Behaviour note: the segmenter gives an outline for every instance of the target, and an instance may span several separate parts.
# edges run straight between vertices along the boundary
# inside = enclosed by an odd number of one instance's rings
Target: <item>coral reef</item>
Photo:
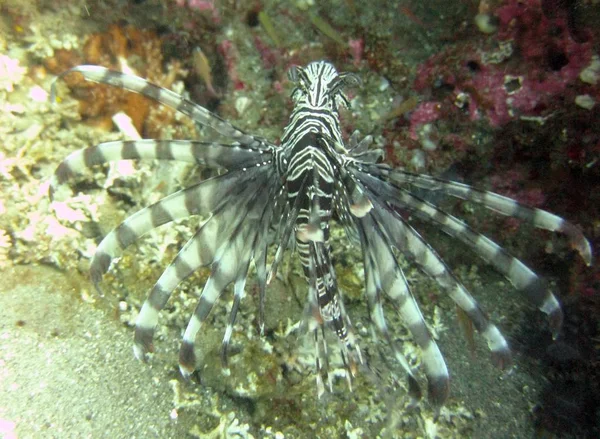
[[[105,172],[89,174],[75,184],[75,196],[51,203],[46,200],[47,182],[60,158],[77,149],[124,136],[114,130],[112,115],[121,111],[128,113],[140,135],[164,138],[194,138],[196,129],[166,109],[107,86],[85,84],[74,75],[66,78],[70,89],[59,89],[60,105],[51,105],[46,94],[55,75],[78,63],[97,63],[120,70],[125,66],[152,81],[184,93],[242,127],[273,139],[280,134],[290,107],[287,67],[326,57],[339,68],[359,73],[364,85],[352,95],[350,114],[342,114],[346,127],[373,134],[376,146],[386,150],[388,163],[438,175],[450,173],[468,181],[559,213],[582,226],[598,254],[600,245],[600,60],[598,50],[600,20],[596,3],[581,0],[574,11],[563,1],[522,0],[395,2],[376,0],[369,8],[354,1],[334,1],[331,8],[313,1],[261,2],[158,0],[154,2],[6,1],[0,7],[0,268],[4,274],[16,266],[47,267],[65,277],[83,279],[65,294],[72,300],[115,317],[116,325],[131,325],[145,292],[193,229],[186,223],[149,237],[131,254],[126,254],[106,284],[106,299],[97,298],[83,277],[99,238],[140,204],[157,195],[144,193],[142,182],[156,181],[156,174],[143,167],[124,188],[105,190]],[[430,301],[423,313],[435,320],[454,369],[452,400],[437,419],[426,403],[414,408],[388,355],[370,336],[360,288],[360,256],[341,251],[336,260],[370,367],[361,371],[350,395],[344,387],[319,402],[308,369],[314,361],[308,340],[298,340],[295,324],[302,312],[294,288],[301,271],[294,263],[270,293],[266,337],[261,339],[256,332],[256,291],[250,293],[234,333],[229,377],[221,375],[217,350],[231,300],[212,317],[204,350],[208,361],[196,381],[158,386],[176,378],[172,352],[156,355],[148,369],[135,365],[136,374],[122,379],[103,371],[97,386],[118,382],[118,399],[90,403],[90,414],[75,411],[71,424],[59,420],[49,405],[46,417],[26,410],[31,401],[3,373],[21,360],[9,357],[3,343],[0,358],[5,403],[0,409],[0,428],[23,437],[81,432],[80,436],[110,434],[117,436],[218,435],[227,430],[256,437],[392,437],[401,428],[405,437],[488,437],[515,434],[566,434],[582,418],[581,435],[597,436],[597,400],[580,397],[599,381],[600,263],[587,270],[575,260],[560,264],[556,254],[570,251],[544,234],[532,234],[511,220],[492,222],[475,211],[475,225],[511,243],[512,248],[545,270],[566,306],[564,345],[549,347],[549,334],[531,341],[531,325],[543,325],[510,299],[498,305],[497,315],[522,355],[513,374],[495,383],[496,371],[487,367],[481,347],[475,346],[473,363],[457,328],[455,311],[428,280],[409,270],[408,276],[418,295]],[[188,280],[164,317],[158,337],[175,346],[206,273]],[[143,415],[142,394],[153,401],[166,399],[172,407],[153,423],[115,431],[118,422],[93,423],[106,404]],[[463,279],[490,303],[510,288],[448,244],[448,252]],[[215,99],[192,66],[192,53],[199,46],[211,65]],[[394,334],[413,365],[421,360],[405,330]],[[1,342],[23,343],[18,335],[11,339],[9,329],[23,324],[3,321]],[[76,367],[68,382],[82,394],[95,394],[95,388],[82,388]],[[335,32],[330,37],[312,23],[308,13],[319,16]],[[477,14],[487,14],[491,33],[482,33],[474,21]],[[133,362],[128,344],[122,359],[111,351],[104,362]],[[257,15],[268,14],[277,42]],[[65,308],[62,319],[76,322],[82,318]],[[562,398],[555,389],[585,389]],[[473,210],[469,203],[456,203],[447,209]],[[99,368],[77,357],[77,367]],[[38,339],[30,349],[41,350],[46,341]],[[77,123],[82,117],[103,130]],[[70,345],[66,344],[59,353],[68,357]],[[549,359],[540,369],[538,357]],[[127,280],[133,271],[139,279]],[[547,10],[555,2],[554,15]]]

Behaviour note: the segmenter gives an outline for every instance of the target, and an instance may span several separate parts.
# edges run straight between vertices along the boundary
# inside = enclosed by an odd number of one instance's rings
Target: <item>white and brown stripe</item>
[[[404,211],[454,237],[495,268],[544,313],[549,314],[552,333],[558,335],[563,317],[560,305],[543,281],[527,266],[490,239],[471,229],[466,223],[416,194],[414,188],[472,201],[501,214],[519,218],[539,228],[564,233],[589,266],[592,260],[590,244],[576,226],[546,211],[525,206],[509,198],[457,182],[399,170],[378,163],[384,152],[371,148],[371,135],[361,139],[356,131],[344,146],[337,107],[349,104],[342,89],[360,83],[354,74],[338,73],[332,65],[323,61],[292,69],[289,75],[295,86],[292,97],[295,105],[279,146],[241,130],[206,109],[173,92],[151,84],[141,78],[95,66],[78,66],[62,74],[79,73],[87,80],[111,85],[147,96],[192,118],[195,123],[211,128],[227,140],[223,143],[186,140],[144,140],[107,142],[71,153],[59,166],[50,184],[50,193],[74,175],[96,165],[122,160],[160,159],[186,162],[220,170],[220,175],[181,190],[130,216],[102,240],[91,263],[91,278],[97,287],[114,259],[141,236],[160,225],[196,214],[206,219],[159,278],[142,307],[136,323],[134,350],[137,357],[144,360],[153,348],[153,337],[160,313],[178,284],[200,267],[210,267],[210,274],[183,338],[180,353],[180,370],[187,377],[196,369],[195,338],[223,290],[233,284],[234,298],[222,345],[222,363],[227,366],[227,350],[244,292],[250,263],[255,265],[259,291],[259,326],[263,332],[266,289],[290,244],[295,244],[308,286],[304,326],[313,331],[319,394],[324,390],[323,376],[332,387],[325,329],[332,330],[337,335],[338,347],[347,369],[348,383],[362,357],[337,282],[329,238],[331,221],[335,219],[345,227],[349,239],[362,247],[365,281],[365,294],[373,327],[384,337],[406,374],[411,395],[417,397],[421,392],[409,364],[390,334],[382,299],[387,296],[422,352],[422,362],[428,383],[430,401],[438,408],[446,400],[449,390],[448,369],[396,259],[398,251],[429,275],[469,318],[488,343],[494,364],[505,368],[511,361],[507,342],[441,257],[398,212]],[[267,253],[273,243],[278,248],[268,268]]]

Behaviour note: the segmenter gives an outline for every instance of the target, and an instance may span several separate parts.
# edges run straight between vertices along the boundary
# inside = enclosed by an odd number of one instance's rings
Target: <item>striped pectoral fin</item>
[[[507,254],[505,261],[508,273],[507,277],[516,288],[521,292],[540,310],[548,315],[549,327],[554,339],[556,339],[562,327],[563,317],[563,312],[557,299],[550,289],[546,281],[542,279],[538,276],[523,263],[519,260]]]
[[[381,224],[391,242],[389,242],[411,260],[415,261],[422,271],[434,279],[449,295],[458,306],[468,315],[476,329],[483,335],[492,354],[492,362],[499,367],[507,367],[511,362],[511,353],[506,341],[500,332],[487,318],[471,295],[450,272],[445,264],[437,254],[389,203],[394,204],[394,198],[398,206],[407,208],[407,200],[403,200],[401,196],[403,192],[397,187],[386,181],[391,172],[396,177],[389,180],[398,182],[399,176],[403,178],[402,183],[412,183],[410,174],[399,171],[391,171],[387,168],[379,166],[366,166],[364,170],[358,167],[350,170],[361,183],[361,187],[366,191],[375,207],[371,213],[377,223]],[[413,206],[412,211],[418,211],[417,206]],[[425,202],[418,207],[427,206]],[[397,194],[393,189],[398,190]],[[389,196],[393,197],[388,201]]]
[[[243,297],[247,273],[247,266],[246,269],[242,271],[241,275],[236,279],[234,287],[234,297],[230,312],[230,316],[222,342],[221,353],[221,362],[223,368],[228,368],[228,350],[237,314],[241,300]]]
[[[562,312],[557,300],[548,288],[547,284],[520,260],[514,257],[493,241],[485,236],[476,232],[464,222],[440,209],[427,201],[423,200],[404,190],[398,188],[397,192],[381,190],[382,193],[391,204],[401,208],[407,208],[417,217],[427,222],[434,223],[445,232],[459,240],[472,249],[478,256],[491,265],[509,280],[513,286],[523,294],[539,309],[549,315],[551,330],[555,338],[560,328],[562,317]]]
[[[158,316],[160,311],[165,305],[157,302],[161,299],[157,296],[169,298],[171,292],[162,291],[158,292],[156,285],[152,291],[149,298],[144,302],[136,320],[134,338],[134,344],[133,348],[135,357],[139,360],[146,362],[148,353],[154,353],[154,348],[153,339],[156,326],[158,322]]]
[[[202,292],[199,303],[185,333],[180,352],[180,370],[185,377],[192,373],[195,367],[194,340],[201,325],[208,315],[216,299],[229,284],[235,281],[234,300],[230,315],[230,320],[224,336],[222,348],[222,360],[225,367],[227,363],[227,350],[240,301],[244,291],[246,277],[249,265],[254,253],[259,226],[258,222],[271,200],[269,193],[275,188],[269,187],[264,193],[262,184],[246,187],[247,194],[243,197],[244,203],[233,203],[228,205],[228,209],[217,219],[220,223],[219,233],[213,233],[207,236],[218,247],[214,252],[211,274]]]
[[[234,235],[229,238],[226,243],[220,246],[215,255],[210,276],[205,284],[195,311],[185,331],[180,350],[179,360],[180,370],[183,376],[187,378],[192,374],[196,366],[196,356],[194,350],[196,335],[212,309],[215,302],[226,287],[243,273],[250,261],[250,244],[253,240],[249,237],[254,231],[242,223],[236,230]],[[244,285],[238,283],[237,297],[234,301],[230,322],[225,335],[224,343],[228,343],[228,331],[230,338],[237,309],[235,302],[240,300]],[[226,345],[224,351],[226,356]]]
[[[166,223],[193,215],[205,215],[220,208],[235,199],[244,188],[236,184],[243,171],[232,171],[179,191],[166,197],[154,204],[138,211],[110,232],[100,243],[92,260],[90,268],[91,278],[95,285],[100,284],[103,274],[107,272],[113,260],[121,255],[124,249],[146,233],[155,228]]]
[[[52,200],[59,185],[86,169],[96,165],[123,160],[152,159],[181,161],[210,167],[237,170],[269,163],[272,158],[270,153],[240,148],[239,143],[223,144],[218,143],[181,140],[166,140],[162,141],[143,139],[141,140],[107,142],[73,152],[64,160],[60,163],[50,181],[49,194]]]
[[[500,332],[487,318],[475,300],[462,284],[453,276],[442,260],[437,254],[409,224],[399,215],[382,206],[377,211],[378,220],[383,226],[395,247],[409,258],[415,261],[423,271],[437,282],[449,295],[452,299],[472,320],[475,327],[484,337],[492,354],[492,360],[498,367],[505,367],[511,363],[511,353],[506,341]]]
[[[161,141],[146,139],[139,140],[103,142],[97,145],[75,151],[60,163],[55,173],[57,183],[61,184],[74,175],[94,166],[111,162],[123,160],[157,159],[162,160],[177,160],[192,163],[198,162],[194,155],[195,146],[193,141],[173,141],[167,140]]]
[[[534,227],[565,234],[569,241],[572,248],[577,251],[588,266],[592,264],[592,252],[590,243],[579,229],[571,223],[556,215],[542,209],[530,207],[520,203],[515,200],[492,192],[478,190],[468,187],[459,192],[464,195],[467,200],[481,203],[485,207],[501,214],[517,218],[526,222],[531,223]]]
[[[252,258],[254,243],[257,233],[255,229],[259,228],[259,223],[250,222],[247,224],[242,225],[243,229],[240,233],[240,238],[234,241],[235,247],[230,250],[230,253],[234,254],[239,262],[234,263],[235,268],[234,297],[230,312],[229,321],[222,342],[221,357],[222,367],[228,368],[228,349],[241,300],[244,296],[245,288],[249,265]]]
[[[275,198],[275,202],[272,202],[272,197],[277,192],[281,193],[277,186],[273,186],[272,191],[266,196],[270,201],[265,207],[259,217],[257,227],[258,230],[255,236],[252,248],[253,252],[252,257],[255,265],[259,294],[259,314],[258,318],[260,334],[264,336],[265,320],[265,310],[267,277],[267,256],[269,245],[269,231],[272,219],[280,213],[279,206],[282,201],[281,195]]]
[[[592,250],[590,242],[585,237],[579,228],[572,223],[561,218],[546,211],[536,209],[537,211],[538,221],[533,223],[536,227],[545,228],[565,234],[569,239],[572,248],[580,254],[587,266],[591,266],[593,258]],[[540,224],[547,224],[550,223],[557,229],[551,229]]]
[[[264,337],[265,321],[265,309],[266,297],[267,275],[267,258],[268,242],[267,235],[271,217],[273,212],[271,210],[267,217],[263,217],[261,221],[260,230],[256,237],[256,241],[254,245],[254,252],[253,259],[256,270],[256,274],[259,292],[259,314],[258,318],[260,335]]]
[[[213,263],[213,272],[219,273],[233,271],[237,273],[236,294],[243,293],[243,284],[239,284],[240,278],[245,279],[255,242],[256,212],[262,212],[268,203],[269,197],[260,197],[261,193],[251,186],[247,186],[241,194],[244,203],[222,203],[212,212],[212,216],[206,221],[180,251],[176,258],[160,277],[144,305],[136,323],[135,351],[138,358],[143,358],[152,347],[152,339],[158,316],[171,294],[178,284],[199,268]],[[235,319],[235,314],[232,310],[232,319]]]
[[[68,74],[75,72],[80,73],[86,80],[105,84],[125,89],[143,95],[192,118],[195,122],[211,128],[223,136],[234,139],[242,145],[254,148],[265,148],[265,141],[242,131],[220,117],[212,113],[203,107],[169,90],[153,84],[137,76],[107,69],[101,66],[89,65],[81,65],[72,68],[62,73],[57,80]],[[56,95],[55,82],[51,89],[51,99],[55,99]]]
[[[185,279],[199,268],[206,266],[213,262],[216,250],[217,238],[221,238],[218,233],[218,221],[213,217],[207,221],[185,245],[180,251],[177,256],[160,277],[152,289],[137,318],[134,341],[134,352],[137,358],[142,360],[146,358],[146,353],[153,351],[152,341],[158,320],[158,314],[165,306],[174,289]]]
[[[409,393],[413,401],[418,401],[421,397],[421,390],[419,385],[406,358],[390,335],[387,325],[380,295],[381,289],[381,284],[377,267],[371,250],[366,250],[363,254],[364,261],[365,283],[365,293],[368,300],[370,317],[377,330],[385,339],[392,350],[396,359],[406,373]],[[363,245],[367,245],[367,241],[363,241]]]
[[[405,286],[397,278],[388,285],[383,285],[384,289],[395,305],[402,320],[410,331],[414,340],[421,350],[423,363],[428,382],[428,398],[432,405],[436,407],[443,405],[447,398],[449,393],[449,374],[443,356],[438,347],[436,342],[431,336],[424,319],[415,300],[409,290],[405,290]]]
[[[400,170],[395,170],[391,172],[383,169],[381,173],[393,181],[401,184],[406,183],[428,190],[435,190],[453,197],[463,199],[480,204],[489,209],[504,215],[514,217],[530,223],[535,227],[565,234],[569,240],[573,248],[579,253],[586,264],[591,266],[592,260],[592,252],[590,243],[576,226],[560,217],[542,209],[530,207],[520,203],[513,199],[496,193],[475,188],[465,184],[421,174],[415,174]]]
[[[403,321],[409,329],[415,341],[422,351],[422,360],[428,381],[428,398],[435,407],[439,407],[446,401],[449,391],[449,375],[444,359],[435,342],[429,333],[426,324],[417,304],[411,293],[407,282],[391,250],[391,245],[387,240],[371,214],[361,220],[361,225],[363,232],[365,267],[365,274],[368,281],[367,286],[367,294],[371,310],[372,318],[376,326],[389,340],[396,357],[407,373],[409,389],[413,398],[420,398],[420,389],[406,360],[389,336],[378,291],[383,291],[389,296]]]
[[[215,302],[223,290],[228,285],[216,284],[212,273],[204,286],[197,306],[194,313],[187,326],[184,334],[179,354],[179,368],[182,375],[186,379],[190,377],[196,368],[196,355],[194,349],[196,336],[206,318],[212,309]]]
[[[156,203],[135,213],[114,229],[101,241],[92,260],[90,267],[90,272],[92,280],[96,285],[101,281],[103,274],[107,272],[113,260],[121,255],[125,248],[134,242],[140,237],[154,228],[179,218],[183,218],[192,214],[186,204],[186,199],[191,195],[192,190],[186,189],[163,199]],[[185,192],[189,193],[187,198]]]
[[[122,160],[137,160],[144,159],[171,160],[207,166],[215,168],[235,169],[252,166],[271,160],[271,154],[264,152],[240,147],[239,143],[221,144],[222,143],[181,140],[162,140],[140,139],[142,140],[118,141],[107,142],[73,152],[64,160],[59,165],[51,181],[50,188],[51,194],[55,191],[56,187],[75,175],[92,166]]]

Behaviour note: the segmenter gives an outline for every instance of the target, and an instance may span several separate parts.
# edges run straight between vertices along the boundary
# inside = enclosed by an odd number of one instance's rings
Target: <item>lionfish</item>
[[[503,275],[537,307],[549,316],[549,327],[556,338],[563,319],[559,302],[532,270],[493,241],[419,194],[433,193],[477,203],[496,212],[523,220],[539,228],[563,233],[589,266],[592,260],[590,244],[574,224],[544,210],[528,207],[510,198],[449,180],[393,168],[383,163],[383,150],[371,148],[373,138],[354,132],[348,140],[343,139],[338,109],[350,106],[344,90],[361,84],[354,73],[339,73],[330,62],[318,61],[303,67],[293,66],[287,75],[294,86],[292,97],[294,107],[279,145],[245,132],[210,111],[171,91],[152,84],[139,77],[91,65],[75,66],[57,78],[76,71],[89,81],[107,84],[146,96],[191,118],[195,123],[210,128],[227,140],[223,143],[192,140],[149,140],[111,141],[72,152],[58,167],[51,181],[50,195],[64,181],[88,167],[120,160],[153,159],[187,162],[218,170],[217,175],[180,190],[135,213],[104,237],[91,261],[91,278],[96,287],[115,259],[141,236],[161,225],[193,215],[207,217],[153,286],[137,317],[134,340],[135,357],[144,360],[153,349],[153,336],[160,313],[177,285],[200,267],[211,267],[193,316],[185,329],[179,356],[180,372],[187,378],[196,368],[195,338],[218,298],[229,285],[233,283],[233,301],[222,345],[222,360],[227,363],[227,351],[251,263],[255,269],[259,293],[259,327],[264,333],[264,309],[267,286],[275,275],[287,248],[296,248],[308,287],[303,321],[307,330],[314,334],[318,393],[324,392],[324,377],[331,388],[325,327],[335,332],[348,378],[363,359],[338,287],[332,256],[330,224],[334,221],[342,225],[349,241],[361,244],[366,299],[373,328],[386,340],[407,376],[409,390],[418,397],[419,387],[408,362],[390,336],[382,303],[383,296],[392,302],[422,353],[422,362],[428,383],[428,396],[433,406],[440,407],[449,394],[449,376],[445,361],[426,324],[397,258],[402,255],[439,284],[487,341],[493,363],[502,368],[511,363],[510,347],[498,328],[490,322],[474,298],[409,221],[406,214],[451,235]],[[272,256],[267,256],[271,246],[277,247]]]

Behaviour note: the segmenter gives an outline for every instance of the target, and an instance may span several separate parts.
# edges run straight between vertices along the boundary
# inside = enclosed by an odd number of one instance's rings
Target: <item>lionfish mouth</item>
[[[446,363],[422,316],[396,255],[401,254],[437,283],[486,339],[494,364],[505,369],[511,362],[510,348],[498,328],[490,322],[473,297],[434,250],[399,212],[406,212],[423,223],[432,225],[459,241],[503,275],[538,308],[549,316],[550,328],[556,338],[562,324],[562,313],[559,303],[540,278],[520,260],[458,218],[417,194],[422,192],[468,200],[501,214],[524,220],[539,228],[563,233],[589,266],[592,260],[590,245],[577,227],[552,213],[520,204],[511,198],[445,179],[394,169],[380,162],[384,152],[370,148],[373,138],[355,133],[346,141],[342,137],[337,108],[348,105],[344,90],[361,82],[353,73],[338,73],[330,63],[322,61],[290,70],[295,106],[279,146],[247,133],[200,106],[171,91],[152,84],[138,77],[90,65],[77,66],[62,74],[80,73],[86,80],[107,84],[147,96],[191,118],[195,123],[211,128],[228,141],[223,143],[188,140],[140,140],[107,142],[71,153],[58,167],[49,188],[51,193],[73,175],[95,165],[121,160],[153,159],[186,162],[220,170],[218,175],[181,190],[133,214],[102,239],[90,267],[92,281],[97,287],[115,259],[135,240],[158,226],[196,214],[208,218],[183,247],[152,288],[137,317],[134,341],[135,356],[143,360],[153,349],[153,338],[159,314],[180,282],[201,267],[210,267],[210,274],[184,335],[179,358],[181,373],[187,377],[196,369],[195,338],[220,294],[233,283],[234,298],[223,340],[222,359],[227,364],[227,351],[251,263],[255,266],[259,295],[259,318],[262,331],[267,287],[288,248],[296,248],[309,289],[304,317],[306,328],[314,333],[318,392],[324,392],[324,377],[331,388],[332,381],[328,371],[328,348],[323,327],[335,333],[349,383],[363,359],[340,293],[331,255],[330,224],[335,220],[343,226],[349,240],[361,246],[364,269],[364,289],[373,328],[386,340],[407,376],[411,394],[416,397],[421,393],[410,364],[390,337],[382,301],[385,296],[392,302],[420,348],[431,403],[439,408],[450,392]],[[274,257],[267,263],[269,248],[276,248]]]

